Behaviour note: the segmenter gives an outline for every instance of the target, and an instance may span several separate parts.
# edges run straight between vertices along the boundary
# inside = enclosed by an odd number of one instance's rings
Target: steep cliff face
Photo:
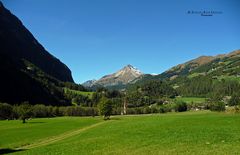
[[[11,58],[18,68],[24,67],[22,60],[24,59],[30,62],[38,67],[43,71],[51,76],[52,76],[59,80],[73,82],[73,79],[71,75],[71,72],[68,67],[59,60],[46,51],[44,48],[34,37],[24,26],[21,21],[8,10],[7,10],[0,1],[0,43],[1,45],[0,50],[0,54],[3,56],[11,57]]]

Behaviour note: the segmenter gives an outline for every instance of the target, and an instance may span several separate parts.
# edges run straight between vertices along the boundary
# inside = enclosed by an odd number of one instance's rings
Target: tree
[[[240,95],[236,93],[232,95],[230,100],[229,101],[229,105],[232,106],[240,105]]]
[[[108,119],[110,119],[110,116],[112,112],[112,101],[104,97],[100,100],[100,101],[98,105],[99,113],[99,114],[103,116],[105,120]]]
[[[17,110],[19,117],[23,122],[21,123],[26,123],[26,119],[31,117],[32,115],[32,106],[27,102],[26,102],[22,103],[22,104],[18,106],[18,110]]]

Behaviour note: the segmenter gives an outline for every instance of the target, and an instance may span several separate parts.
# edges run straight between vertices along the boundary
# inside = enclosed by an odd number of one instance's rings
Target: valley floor
[[[98,117],[67,117],[36,119],[29,120],[25,125],[16,120],[10,121],[0,121],[0,154],[6,153],[23,154],[79,154],[83,155],[88,154],[107,154],[105,155],[114,154],[125,155],[132,154],[209,154],[238,154],[240,151],[240,114],[234,114],[218,113],[206,111],[200,111],[196,112],[173,113],[163,114],[146,115],[128,116],[115,116],[109,121],[104,121]]]

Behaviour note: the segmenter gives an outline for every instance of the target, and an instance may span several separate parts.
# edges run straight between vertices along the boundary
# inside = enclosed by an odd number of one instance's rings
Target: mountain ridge
[[[174,85],[178,85],[185,82],[189,79],[197,77],[202,76],[215,79],[216,77],[220,78],[222,77],[230,79],[238,79],[240,72],[240,50],[235,50],[225,54],[221,54],[213,56],[201,56],[181,64],[176,65],[165,71],[160,74],[154,76],[149,74],[145,74],[144,76],[139,79],[136,79],[138,84],[139,83],[150,80],[161,80],[168,81]]]
[[[214,60],[227,58],[235,56],[240,54],[240,50],[235,50],[233,51],[225,54],[221,54],[214,56],[201,56],[186,62],[175,66],[164,72],[158,75],[161,76],[171,78],[178,76],[184,75],[190,72],[203,65],[205,65],[214,61]]]
[[[126,85],[130,83],[139,77],[143,75],[143,73],[135,67],[129,64],[128,64],[121,69],[114,73],[106,75],[99,79],[94,81],[95,80],[89,80],[83,83],[82,85],[86,87],[101,86],[106,87],[110,87],[120,85]]]

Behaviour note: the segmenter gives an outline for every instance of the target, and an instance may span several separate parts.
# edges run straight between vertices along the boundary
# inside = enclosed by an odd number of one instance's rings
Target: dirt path
[[[52,137],[47,139],[44,139],[40,141],[38,141],[34,143],[20,147],[16,148],[17,150],[24,149],[22,150],[27,149],[31,149],[42,146],[48,145],[59,141],[70,137],[76,135],[80,134],[80,133],[92,128],[93,128],[105,123],[106,121],[98,123],[79,129],[74,131],[61,134],[57,136]]]

